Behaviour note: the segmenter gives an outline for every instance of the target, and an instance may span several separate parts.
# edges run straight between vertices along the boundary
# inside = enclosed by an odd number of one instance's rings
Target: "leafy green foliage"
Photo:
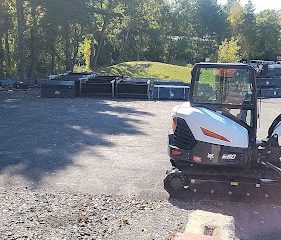
[[[257,56],[260,58],[268,59],[269,60],[275,58],[275,56],[281,53],[281,46],[280,41],[281,37],[280,26],[280,19],[281,21],[280,14],[279,15],[278,12],[270,10],[266,10],[264,11],[263,11],[257,15],[257,28],[256,26],[257,31],[256,36],[256,46],[258,47]]]
[[[91,69],[91,40],[87,39],[85,39],[84,48],[84,52],[83,50],[85,62],[85,69],[86,71],[90,71]]]
[[[176,1],[160,0],[58,0],[0,0],[0,77],[16,75],[34,77],[76,69],[90,70],[130,61],[150,61],[181,65],[192,64],[209,58],[213,61],[236,61],[238,57],[272,59],[281,54],[281,42],[280,29],[281,25],[280,12],[269,10],[257,14],[251,0],[246,5],[242,5],[239,0],[229,0],[225,6],[218,5],[217,0],[180,0]]]
[[[239,51],[241,48],[238,44],[238,40],[236,40],[233,38],[229,39],[231,40],[225,39],[219,47],[218,57],[218,61],[224,63],[233,63],[238,62],[241,58],[239,55]]]
[[[256,48],[255,44],[256,34],[256,17],[254,13],[254,7],[251,1],[249,1],[247,5],[245,7],[241,6],[240,1],[236,1],[230,5],[229,13],[228,18],[229,21],[232,34],[237,39],[239,44],[241,47],[241,54],[243,58],[251,58],[255,57],[255,52]]]

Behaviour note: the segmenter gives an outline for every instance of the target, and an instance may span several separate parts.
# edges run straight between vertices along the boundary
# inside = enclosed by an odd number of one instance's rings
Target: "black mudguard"
[[[273,122],[270,127],[268,131],[268,137],[266,138],[270,138],[272,135],[276,126],[281,122],[281,113]]]

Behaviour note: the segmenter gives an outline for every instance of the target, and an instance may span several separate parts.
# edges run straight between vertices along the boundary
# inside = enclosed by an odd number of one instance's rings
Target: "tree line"
[[[72,71],[75,66],[85,66],[84,70],[95,69],[100,66],[106,66],[125,61],[143,60],[179,64],[195,63],[209,57],[213,61],[232,61],[242,58],[252,59],[253,58],[270,60],[281,54],[281,23],[280,12],[272,10],[265,10],[259,13],[255,13],[255,7],[250,0],[246,5],[241,5],[240,0],[229,0],[226,5],[219,5],[217,0],[59,0],[0,0],[0,77],[12,76],[35,77],[67,71]]]

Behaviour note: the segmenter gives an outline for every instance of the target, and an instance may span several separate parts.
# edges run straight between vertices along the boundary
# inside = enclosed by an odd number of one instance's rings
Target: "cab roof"
[[[239,68],[250,69],[254,70],[255,69],[251,66],[247,64],[239,63],[209,63],[201,62],[203,63],[198,63],[193,67],[213,68]]]

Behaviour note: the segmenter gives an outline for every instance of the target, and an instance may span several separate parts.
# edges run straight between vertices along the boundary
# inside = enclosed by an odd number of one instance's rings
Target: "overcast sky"
[[[256,7],[256,11],[259,12],[266,9],[273,9],[280,10],[281,8],[281,0],[252,0]],[[227,0],[218,0],[219,3],[223,4],[227,2]],[[247,3],[247,0],[241,0],[241,3]]]

